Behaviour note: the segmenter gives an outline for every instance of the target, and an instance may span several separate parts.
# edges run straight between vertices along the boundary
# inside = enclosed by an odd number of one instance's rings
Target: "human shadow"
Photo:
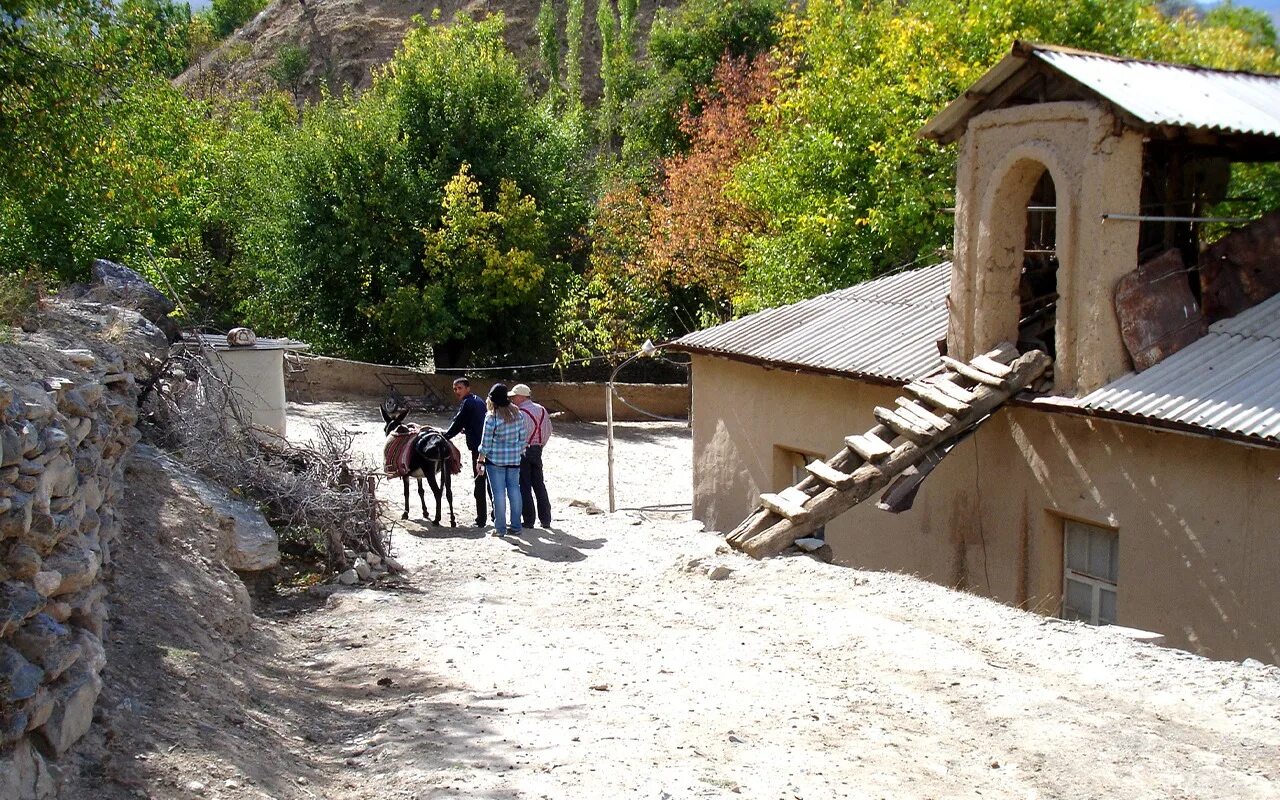
[[[523,554],[550,562],[567,563],[583,561],[587,556],[584,550],[600,549],[607,542],[605,538],[583,539],[554,529],[524,528],[518,536],[503,537]]]

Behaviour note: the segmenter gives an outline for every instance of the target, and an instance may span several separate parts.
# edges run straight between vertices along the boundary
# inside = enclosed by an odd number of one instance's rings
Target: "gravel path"
[[[1133,643],[1116,633],[1032,615],[903,576],[840,568],[797,556],[757,562],[725,549],[719,538],[687,520],[691,438],[682,424],[631,424],[618,427],[619,506],[683,505],[682,513],[635,511],[592,515],[586,505],[607,506],[603,425],[560,424],[545,456],[556,525],[520,539],[494,539],[471,527],[441,528],[413,523],[394,538],[399,557],[414,573],[402,591],[363,589],[333,595],[327,608],[289,623],[317,646],[299,666],[322,687],[350,694],[352,711],[376,721],[332,742],[335,771],[320,771],[322,797],[662,798],[1005,797],[1280,798],[1280,668],[1206,661],[1182,652]],[[358,444],[374,457],[382,439],[370,409],[340,403],[292,407],[291,435],[302,437],[313,421],[326,418],[359,434]],[[473,519],[470,495],[457,491],[458,520]],[[399,484],[383,488],[399,504]]]

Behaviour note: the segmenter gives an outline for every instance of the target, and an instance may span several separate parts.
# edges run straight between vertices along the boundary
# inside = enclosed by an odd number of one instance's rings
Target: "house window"
[[[1115,531],[1067,519],[1064,523],[1064,579],[1062,617],[1086,622],[1096,625],[1107,625],[1116,623],[1116,605],[1118,570],[1118,536]]]

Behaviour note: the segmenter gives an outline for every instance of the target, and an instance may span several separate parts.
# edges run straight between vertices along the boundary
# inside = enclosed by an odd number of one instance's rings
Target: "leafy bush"
[[[263,290],[245,304],[267,327],[305,338],[324,351],[364,359],[414,363],[433,347],[440,366],[494,354],[549,352],[560,275],[589,209],[587,173],[580,135],[536,102],[518,65],[503,43],[501,16],[477,23],[464,17],[448,27],[419,24],[407,35],[400,51],[361,98],[331,98],[304,111],[301,128],[281,156],[283,196],[266,204],[281,219],[283,246],[256,263]]]
[[[267,0],[212,0],[209,13],[213,29],[219,38],[225,38],[229,36],[251,19],[267,5]]]
[[[267,69],[268,74],[278,85],[282,89],[289,92],[297,99],[302,87],[302,83],[309,65],[309,55],[307,50],[299,45],[287,44],[278,49],[274,61]]]

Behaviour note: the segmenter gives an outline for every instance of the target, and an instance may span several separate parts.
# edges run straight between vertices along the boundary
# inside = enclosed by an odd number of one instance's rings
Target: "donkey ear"
[[[391,418],[388,414],[386,408],[380,405],[380,413],[385,424],[391,422]]]

